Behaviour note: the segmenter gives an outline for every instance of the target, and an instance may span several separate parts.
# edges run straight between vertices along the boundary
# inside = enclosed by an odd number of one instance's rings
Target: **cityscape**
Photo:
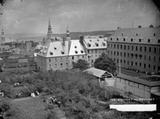
[[[0,119],[136,119],[159,119],[160,115],[159,111],[160,109],[159,101],[160,95],[160,13],[157,5],[156,7],[157,0],[98,0],[100,1],[92,0],[37,0],[3,0],[0,5]]]

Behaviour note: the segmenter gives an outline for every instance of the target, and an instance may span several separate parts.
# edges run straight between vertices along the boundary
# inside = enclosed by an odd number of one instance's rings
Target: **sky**
[[[11,34],[18,33],[47,33],[48,21],[50,18],[52,25],[53,33],[64,33],[66,30],[67,25],[71,32],[75,32],[79,31],[80,32],[100,30],[113,30],[119,27],[123,28],[136,27],[140,25],[144,27],[147,26],[147,27],[151,24],[156,25],[160,25],[160,14],[158,10],[151,0],[8,0],[5,5],[2,11],[2,6],[0,10],[4,13],[0,16],[1,24],[4,28],[6,32]]]

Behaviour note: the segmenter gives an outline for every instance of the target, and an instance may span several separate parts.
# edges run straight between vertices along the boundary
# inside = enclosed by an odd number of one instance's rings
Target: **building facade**
[[[160,71],[160,28],[158,27],[149,27],[141,28],[143,27],[139,27],[137,28],[133,28],[119,29],[115,31],[115,33],[110,36],[107,41],[108,45],[107,52],[110,58],[115,61],[115,63],[119,64],[121,68],[130,69],[142,72],[152,72],[156,73]]]
[[[90,66],[94,64],[95,59],[99,57],[99,56],[102,52],[106,52],[107,45],[106,40],[105,38],[95,37],[85,37],[78,39],[73,40],[73,39],[70,38],[70,34],[68,29],[67,28],[66,35],[64,38],[59,37],[55,37],[52,33],[52,30],[50,20],[49,22],[47,36],[47,38],[43,39],[43,42],[41,46],[40,47],[40,53],[39,51],[36,55],[36,59],[37,65],[39,70],[43,71],[54,70],[58,70],[71,69],[73,65],[72,64],[73,62],[77,62],[77,60],[82,59],[87,61],[90,65]]]

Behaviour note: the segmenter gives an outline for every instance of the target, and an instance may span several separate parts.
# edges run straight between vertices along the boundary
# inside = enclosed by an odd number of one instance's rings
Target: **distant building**
[[[119,29],[115,31],[115,33],[110,36],[107,41],[108,45],[107,51],[110,58],[116,62],[114,63],[120,64],[120,65],[122,68],[135,70],[142,72],[152,72],[156,73],[160,71],[160,28],[158,27],[149,27],[141,28],[143,27],[139,27],[137,28],[133,28]]]
[[[38,69],[42,71],[54,70],[58,70],[71,69],[72,67],[72,62],[76,62],[77,60],[82,59],[87,61],[92,65],[95,60],[102,52],[106,52],[106,49],[107,45],[105,40],[103,39],[105,38],[95,37],[84,37],[80,39],[74,40],[71,39],[69,30],[67,28],[66,35],[64,38],[54,36],[52,33],[52,30],[50,20],[49,22],[48,29],[47,38],[44,38],[41,47],[39,44],[40,52],[35,55],[37,56],[36,58]]]
[[[4,62],[3,60],[2,71],[5,72],[24,72],[31,71],[35,71],[37,67],[36,68],[36,64],[33,58],[31,57],[27,57],[16,55],[12,56],[14,55],[10,56],[6,59],[5,60]]]

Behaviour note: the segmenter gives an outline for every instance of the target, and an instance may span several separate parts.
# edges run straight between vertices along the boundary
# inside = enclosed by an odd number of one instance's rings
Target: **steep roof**
[[[46,44],[43,46],[42,47],[39,53],[38,54],[38,55],[46,57],[57,57],[62,56],[77,55],[85,55],[85,53],[84,49],[80,43],[79,40],[72,40],[68,41],[62,40],[60,41],[56,41],[50,42],[47,44]]]
[[[71,44],[70,48],[69,55],[85,55],[85,52],[83,47],[79,41],[80,40],[71,40]]]
[[[101,38],[103,37],[95,36],[85,36],[83,41],[86,48],[89,49],[102,49],[107,48],[107,41],[106,43],[107,38],[105,37]]]

